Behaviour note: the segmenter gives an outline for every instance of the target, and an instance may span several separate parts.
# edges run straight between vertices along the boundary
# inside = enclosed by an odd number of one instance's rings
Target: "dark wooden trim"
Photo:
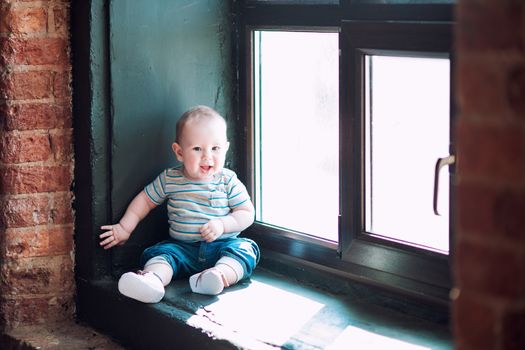
[[[450,274],[449,256],[428,251],[420,248],[405,246],[366,235],[364,228],[364,136],[364,56],[371,53],[379,54],[384,53],[393,54],[435,56],[448,56],[451,51],[452,23],[397,22],[344,21],[342,25],[341,42],[341,92],[341,123],[342,133],[350,136],[351,142],[342,142],[341,152],[342,178],[347,180],[342,185],[342,237],[341,248],[343,260],[375,269],[401,277],[416,280],[439,289],[450,289],[452,285]]]
[[[342,35],[347,42],[348,49],[352,51],[358,50],[393,51],[405,52],[407,55],[411,52],[418,53],[439,53],[448,54],[452,49],[452,23],[448,22],[429,22],[407,21],[372,21],[346,20],[342,22]]]
[[[98,232],[101,225],[109,222],[111,209],[110,192],[110,127],[109,80],[108,47],[108,14],[107,2],[103,0],[93,0],[91,1],[73,1],[71,7],[73,98],[73,119],[75,162],[74,206],[75,214],[76,278],[85,280],[106,278],[111,272],[111,255],[98,247],[99,239],[93,233]]]
[[[255,98],[253,90],[250,87],[254,84],[253,75],[254,68],[253,63],[251,52],[253,52],[253,37],[250,27],[245,29],[243,35],[245,45],[243,50],[245,59],[244,60],[245,64],[242,71],[242,82],[245,93],[241,95],[245,98],[245,118],[241,119],[246,121],[246,128],[245,128],[247,135],[246,151],[246,156],[244,159],[246,168],[249,175],[247,178],[249,180],[246,184],[254,202],[256,198],[255,183],[256,179],[255,168],[251,159],[255,159],[255,124],[254,126],[255,111],[253,107],[255,102]]]
[[[295,4],[245,3],[243,9],[246,25],[262,28],[275,26],[284,27],[338,27],[342,20],[399,21],[452,21],[454,17],[454,6],[450,2],[436,3],[405,3],[398,1],[379,2],[369,1],[344,1],[340,4]]]
[[[355,281],[379,288],[400,295],[413,298],[432,305],[448,306],[449,288],[424,281],[413,279],[394,273],[377,269],[378,265],[388,266],[390,262],[385,260],[376,260],[376,266],[368,266],[363,264],[356,258],[357,262],[350,260],[343,260],[339,258],[336,249],[327,247],[300,239],[294,238],[289,235],[281,235],[259,225],[254,225],[245,231],[244,235],[256,241],[260,245],[262,255],[285,265],[291,264],[313,268],[317,271],[335,276],[351,281]],[[388,255],[394,255],[398,253],[390,248],[379,246],[374,247],[360,244],[354,249],[358,258],[372,254],[376,257]],[[434,268],[430,274],[439,275],[446,266],[442,266],[441,262],[433,262]],[[408,256],[406,252],[400,252],[404,258],[403,263],[407,263]],[[418,264],[413,268],[419,268]]]

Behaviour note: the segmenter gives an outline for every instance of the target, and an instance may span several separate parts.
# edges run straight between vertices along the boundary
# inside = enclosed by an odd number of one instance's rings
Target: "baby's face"
[[[179,161],[183,163],[184,167],[184,174],[188,179],[202,181],[211,180],[215,174],[223,168],[225,160],[225,156],[229,146],[226,135],[226,126],[224,122],[216,117],[211,119],[197,120],[191,120],[187,122],[183,129],[183,134],[181,138],[180,144],[174,143],[172,147]]]

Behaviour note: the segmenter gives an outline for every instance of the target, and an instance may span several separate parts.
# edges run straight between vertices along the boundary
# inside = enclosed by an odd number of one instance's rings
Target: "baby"
[[[100,245],[107,249],[126,242],[137,225],[153,208],[167,200],[170,238],[144,250],[141,257],[142,271],[124,273],[118,281],[119,292],[131,298],[147,303],[158,303],[164,296],[164,288],[175,277],[189,276],[189,282],[192,292],[217,296],[226,287],[230,286],[251,275],[259,259],[259,248],[254,241],[237,236],[254,222],[254,208],[246,189],[233,171],[223,168],[229,144],[227,140],[227,126],[224,118],[211,108],[204,106],[197,106],[184,113],[176,124],[176,139],[171,148],[182,165],[164,170],[161,174],[132,200],[118,224],[102,226],[105,232],[100,235]]]

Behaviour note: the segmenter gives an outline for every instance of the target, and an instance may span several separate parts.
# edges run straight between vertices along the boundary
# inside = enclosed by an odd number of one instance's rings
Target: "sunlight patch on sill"
[[[249,292],[242,290],[222,294],[218,296],[217,300],[201,308],[196,315],[190,318],[187,323],[201,328],[203,317],[212,322],[223,327],[236,334],[240,335],[244,338],[248,337],[273,346],[280,346],[284,344],[290,339],[325,306],[324,304],[263,282],[252,280],[249,286]]]

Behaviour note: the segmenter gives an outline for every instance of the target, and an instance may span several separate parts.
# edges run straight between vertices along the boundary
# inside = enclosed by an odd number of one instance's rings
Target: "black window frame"
[[[243,159],[248,189],[254,194],[254,171],[252,162],[254,149],[253,127],[252,62],[252,30],[337,31],[340,38],[340,181],[341,205],[340,229],[339,246],[334,244],[261,223],[256,223],[245,232],[260,244],[264,253],[285,262],[289,261],[310,266],[350,279],[364,282],[442,305],[447,305],[452,284],[450,267],[453,251],[446,255],[375,238],[363,233],[362,203],[364,199],[362,189],[363,157],[355,156],[362,154],[363,84],[362,55],[386,50],[391,53],[421,52],[440,55],[447,54],[451,61],[451,125],[453,125],[452,36],[454,5],[452,1],[418,1],[388,0],[378,4],[375,0],[341,1],[335,5],[333,0],[321,5],[311,1],[287,1],[283,4],[267,1],[254,1],[246,0],[238,3],[239,38],[240,114],[245,117],[245,129],[248,135],[244,146],[248,155]],[[450,243],[453,237],[453,186],[450,198]],[[349,131],[355,143],[344,143]],[[454,150],[451,133],[451,155]]]

